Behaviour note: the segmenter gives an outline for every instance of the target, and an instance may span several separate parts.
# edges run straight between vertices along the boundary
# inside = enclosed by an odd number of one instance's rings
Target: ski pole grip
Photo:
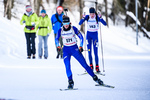
[[[102,17],[100,12],[98,12],[99,19],[100,18]]]
[[[84,12],[84,15],[86,15],[86,12]]]

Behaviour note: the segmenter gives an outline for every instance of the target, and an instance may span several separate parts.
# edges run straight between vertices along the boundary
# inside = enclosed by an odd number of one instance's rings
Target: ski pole
[[[85,40],[84,47],[85,51],[87,51],[89,50],[86,50],[86,31],[85,31],[84,36],[84,42]],[[86,12],[84,12],[83,16],[85,17],[86,16]],[[84,22],[85,25],[84,30],[85,30],[86,25]],[[85,60],[86,58],[86,52],[85,53]]]
[[[103,51],[103,47],[102,40],[101,27],[101,22],[100,25],[100,35],[101,47],[102,59],[103,72],[105,72],[104,66],[104,62]],[[98,12],[98,15],[100,15],[100,12]]]
[[[64,10],[67,17],[67,15],[68,9],[66,8]]]
[[[90,49],[88,50],[82,50],[85,51],[90,51]]]

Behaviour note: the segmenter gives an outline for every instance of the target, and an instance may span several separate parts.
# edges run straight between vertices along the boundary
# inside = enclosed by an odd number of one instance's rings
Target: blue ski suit
[[[102,19],[104,18],[99,18],[98,15],[96,20],[96,16],[93,18],[92,18],[88,15],[86,15],[85,18],[81,19],[79,23],[80,26],[86,19],[87,23],[87,33],[86,38],[87,42],[88,54],[90,64],[93,64],[92,57],[92,52],[91,45],[93,44],[94,53],[95,57],[95,61],[96,65],[99,65],[98,50],[98,35],[99,23],[97,22],[100,22],[104,25],[106,26],[108,24]]]
[[[58,34],[56,36],[55,41],[57,48],[59,45],[59,37],[62,36],[63,42],[63,58],[66,69],[66,75],[67,73],[68,80],[72,80],[72,74],[70,60],[71,60],[71,56],[73,56],[85,69],[90,75],[92,78],[95,75],[92,70],[87,64],[82,54],[79,50],[77,45],[77,41],[75,35],[77,35],[79,37],[80,41],[80,45],[82,48],[83,44],[83,37],[81,33],[79,31],[75,26],[72,26],[70,25],[68,30],[64,30],[66,29],[64,28],[63,27],[58,30]]]

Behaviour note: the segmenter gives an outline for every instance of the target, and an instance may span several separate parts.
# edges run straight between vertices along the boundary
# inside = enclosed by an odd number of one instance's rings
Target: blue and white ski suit
[[[91,55],[92,51],[91,46],[93,41],[93,46],[95,58],[95,61],[96,65],[99,65],[98,50],[98,35],[99,23],[97,23],[97,21],[102,23],[102,24],[106,26],[108,24],[102,19],[104,18],[99,18],[97,15],[97,19],[96,21],[96,16],[93,18],[92,18],[88,15],[86,15],[85,18],[80,20],[79,25],[81,25],[86,19],[87,23],[87,33],[86,38],[87,42],[88,54],[90,64],[93,64],[92,57],[92,53]]]
[[[72,56],[81,64],[90,75],[92,78],[95,75],[92,70],[87,64],[82,54],[79,50],[77,45],[77,41],[75,35],[77,35],[79,37],[80,41],[80,45],[82,48],[83,44],[83,37],[81,33],[79,31],[75,26],[69,26],[71,27],[70,29],[66,31],[62,28],[61,27],[58,31],[58,34],[56,36],[55,41],[57,48],[59,45],[59,38],[61,35],[63,42],[63,58],[66,69],[66,73],[68,78],[68,80],[72,80],[72,74],[71,67],[70,63],[71,57]]]

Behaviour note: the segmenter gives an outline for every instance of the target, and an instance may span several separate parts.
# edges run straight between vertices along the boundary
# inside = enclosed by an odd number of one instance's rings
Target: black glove
[[[80,46],[79,49],[79,50],[82,54],[83,50],[83,47]]]
[[[57,48],[58,53],[59,52],[61,51],[61,47],[59,45]]]

